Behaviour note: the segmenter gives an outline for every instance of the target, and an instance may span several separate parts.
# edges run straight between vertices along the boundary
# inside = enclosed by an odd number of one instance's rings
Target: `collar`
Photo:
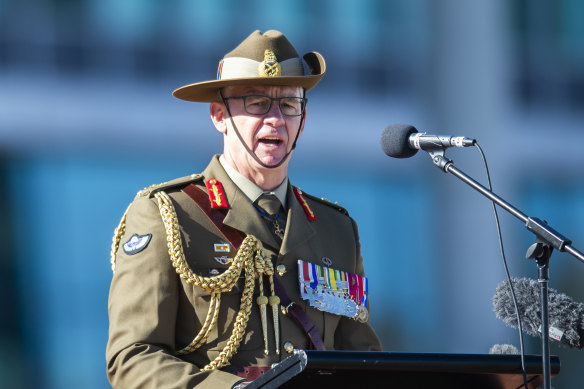
[[[287,199],[288,177],[286,177],[280,185],[271,191],[265,191],[240,173],[228,163],[223,155],[219,155],[219,162],[229,177],[240,190],[250,199],[253,204],[262,194],[274,194],[280,201],[285,209],[287,209]]]

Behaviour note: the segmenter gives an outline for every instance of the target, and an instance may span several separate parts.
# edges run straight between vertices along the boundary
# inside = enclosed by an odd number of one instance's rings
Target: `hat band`
[[[218,80],[245,78],[258,78],[258,67],[260,62],[248,58],[240,57],[230,57],[222,59],[219,65],[217,76]],[[304,76],[304,70],[300,58],[296,57],[280,62],[281,70],[281,76]]]

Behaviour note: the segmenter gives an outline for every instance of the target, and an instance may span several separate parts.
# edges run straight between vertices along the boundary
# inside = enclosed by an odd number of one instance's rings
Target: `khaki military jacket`
[[[192,182],[206,191],[205,181],[213,177],[222,184],[229,207],[223,222],[247,235],[260,239],[264,253],[272,259],[274,266],[283,265],[286,270],[282,275],[276,274],[289,297],[303,308],[317,328],[328,350],[382,350],[379,341],[370,325],[350,318],[323,312],[309,306],[299,293],[298,259],[321,264],[323,256],[330,259],[330,267],[363,276],[364,270],[356,224],[341,208],[306,195],[306,201],[317,220],[311,221],[289,185],[287,196],[287,221],[284,238],[280,248],[268,225],[250,201],[230,179],[215,156],[202,174],[175,180],[140,192],[128,209],[125,218],[125,226],[115,258],[115,270],[111,284],[108,306],[110,325],[106,354],[108,379],[114,388],[230,388],[242,378],[221,370],[201,371],[202,367],[217,357],[224,348],[232,332],[235,319],[240,307],[243,278],[228,292],[222,293],[217,323],[202,346],[193,352],[178,356],[177,351],[188,345],[199,332],[209,311],[210,292],[179,277],[169,257],[166,232],[154,193],[164,191],[171,199],[177,214],[185,259],[194,273],[207,277],[228,266],[221,257],[233,258],[236,252],[191,198],[180,190]],[[289,356],[282,346],[287,342],[297,349],[309,349],[309,341],[304,331],[289,315],[279,314],[280,354],[275,354],[274,327],[270,311],[268,323],[269,353],[264,354],[264,341],[258,306],[254,302],[242,342],[230,362],[233,366],[268,366]],[[135,235],[143,238],[140,244],[147,244],[129,253],[122,247]]]

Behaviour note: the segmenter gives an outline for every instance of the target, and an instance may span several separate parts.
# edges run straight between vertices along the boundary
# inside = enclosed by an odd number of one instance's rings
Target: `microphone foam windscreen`
[[[418,132],[416,128],[410,125],[404,124],[394,124],[385,128],[381,137],[381,145],[384,152],[386,155],[396,158],[409,158],[416,154],[418,150],[410,148],[409,143],[409,138],[411,134]]]
[[[548,313],[550,330],[557,329],[561,331],[558,341],[572,348],[584,349],[584,304],[576,302],[566,295],[558,292],[552,288],[548,288]],[[540,286],[537,281],[526,278],[512,279],[524,333],[534,336],[540,336],[541,316]],[[518,324],[514,306],[508,283],[504,281],[498,285],[493,300],[493,306],[496,316],[510,327],[517,328]]]
[[[520,353],[520,352],[514,345],[508,344],[495,344],[490,348],[489,353],[490,354],[510,354],[515,355]]]

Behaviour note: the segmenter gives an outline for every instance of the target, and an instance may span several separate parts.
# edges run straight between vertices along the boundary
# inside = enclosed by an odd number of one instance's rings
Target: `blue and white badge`
[[[123,249],[125,253],[129,255],[133,255],[138,253],[145,249],[151,240],[152,234],[148,234],[144,235],[133,234],[126,243],[123,244]]]

